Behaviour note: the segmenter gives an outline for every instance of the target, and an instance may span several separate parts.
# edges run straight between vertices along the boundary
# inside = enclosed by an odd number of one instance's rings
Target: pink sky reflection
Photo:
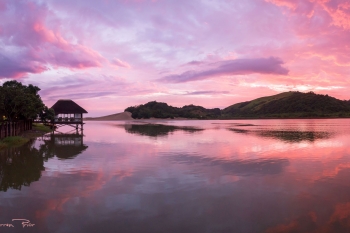
[[[194,190],[199,190],[203,187],[213,187],[219,185],[236,183],[240,188],[255,189],[258,193],[250,192],[240,192],[242,196],[248,194],[251,201],[254,197],[264,201],[266,196],[259,193],[274,190],[274,196],[282,190],[293,190],[293,195],[288,194],[283,202],[287,206],[302,202],[306,202],[292,217],[301,216],[313,210],[319,216],[327,218],[345,208],[347,212],[345,217],[349,218],[349,204],[338,199],[338,193],[323,183],[325,179],[341,179],[341,174],[350,168],[347,158],[349,153],[349,140],[348,133],[340,133],[327,138],[312,141],[290,142],[274,138],[266,138],[248,134],[241,134],[229,131],[238,122],[218,121],[214,124],[208,124],[204,126],[206,130],[191,133],[181,130],[171,132],[167,135],[152,137],[140,134],[128,134],[123,126],[112,123],[89,123],[86,134],[94,137],[85,137],[85,144],[89,145],[88,149],[73,160],[64,160],[48,159],[40,182],[34,182],[27,191],[29,195],[37,198],[39,194],[45,196],[31,216],[42,220],[53,215],[62,218],[66,215],[79,214],[93,222],[101,215],[125,208],[134,210],[155,207],[144,199],[144,195],[170,195],[168,190],[173,190],[178,195],[190,185]],[[306,120],[299,125],[295,124],[291,129],[297,127],[301,130],[315,132],[323,130],[322,124],[331,129],[332,121],[316,120],[318,128],[313,126],[314,121]],[[260,127],[286,128],[297,121],[289,120],[282,127],[276,120]],[[212,193],[198,191],[197,198],[205,197],[203,204],[215,209],[208,200]],[[260,205],[252,205],[246,213],[249,220],[251,214],[260,209]],[[321,198],[310,198],[314,193],[315,187],[322,188]],[[325,207],[321,211],[313,206],[320,206],[320,199]],[[86,215],[92,208],[97,215]],[[200,122],[192,121],[193,125],[204,125]],[[281,217],[281,224],[290,220]],[[61,228],[61,223],[50,227]],[[72,224],[68,221],[61,221],[66,225]],[[263,167],[263,163],[270,164],[270,167]],[[327,225],[327,221],[322,221],[321,226]],[[258,125],[260,121],[248,121]],[[249,130],[255,127],[241,127]],[[310,201],[316,205],[307,205]],[[344,187],[337,183],[336,187]],[[54,187],[62,187],[57,191]],[[110,202],[109,208],[104,207]]]

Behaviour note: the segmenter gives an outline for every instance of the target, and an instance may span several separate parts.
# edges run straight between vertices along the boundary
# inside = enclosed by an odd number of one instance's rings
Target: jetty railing
[[[27,130],[31,130],[32,128],[32,120],[21,120],[23,121],[11,122],[0,122],[0,139],[11,136],[16,136],[20,135],[23,132]]]

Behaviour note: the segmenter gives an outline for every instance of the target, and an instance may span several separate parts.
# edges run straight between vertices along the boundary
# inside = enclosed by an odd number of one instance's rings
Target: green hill
[[[254,100],[235,104],[226,108],[221,111],[223,118],[292,118],[315,117],[350,117],[350,106],[349,101],[343,101],[327,95],[322,95],[311,92],[307,93],[295,92],[285,92],[277,95],[259,98]]]
[[[181,117],[184,118],[207,119],[215,119],[219,118],[221,114],[221,110],[219,108],[211,109],[205,109],[204,107],[192,105],[187,105],[180,108],[169,106],[168,104],[160,102],[153,101],[147,103],[143,105],[135,106],[126,108],[125,111],[132,112],[132,117],[138,119],[142,118],[147,119],[152,117],[155,118],[177,118]]]
[[[295,92],[286,92],[275,95],[263,97],[250,101],[235,104],[221,110],[219,108],[209,109],[199,106],[191,105],[187,105],[180,108],[169,106],[168,104],[154,101],[138,106],[128,107],[125,111],[131,112],[133,118],[174,118],[179,117],[201,119],[226,119],[249,118],[311,118],[334,117],[350,117],[350,101],[343,101],[327,95],[322,95],[311,92],[307,93]]]

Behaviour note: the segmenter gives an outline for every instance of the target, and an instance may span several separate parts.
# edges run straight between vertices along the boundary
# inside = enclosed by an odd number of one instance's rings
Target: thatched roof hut
[[[80,106],[73,101],[68,99],[63,99],[59,100],[50,108],[54,109],[56,115],[61,114],[79,114],[88,113],[85,109]]]
[[[55,113],[55,118],[53,122],[56,124],[64,125],[65,124],[67,125],[76,124],[76,129],[78,129],[78,125],[80,124],[82,130],[83,126],[83,113],[87,113],[87,111],[83,108],[74,102],[74,101],[66,99],[67,100],[59,100],[50,108],[54,109]]]

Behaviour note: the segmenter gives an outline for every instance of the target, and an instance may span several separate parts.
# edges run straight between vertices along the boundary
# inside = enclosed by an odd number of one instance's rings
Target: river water
[[[67,128],[60,128],[61,133],[49,134],[39,138],[22,147],[0,151],[0,232],[138,232],[192,232],[350,232],[350,120],[346,119],[316,120],[261,120],[217,121],[136,121],[86,122],[82,136]]]

